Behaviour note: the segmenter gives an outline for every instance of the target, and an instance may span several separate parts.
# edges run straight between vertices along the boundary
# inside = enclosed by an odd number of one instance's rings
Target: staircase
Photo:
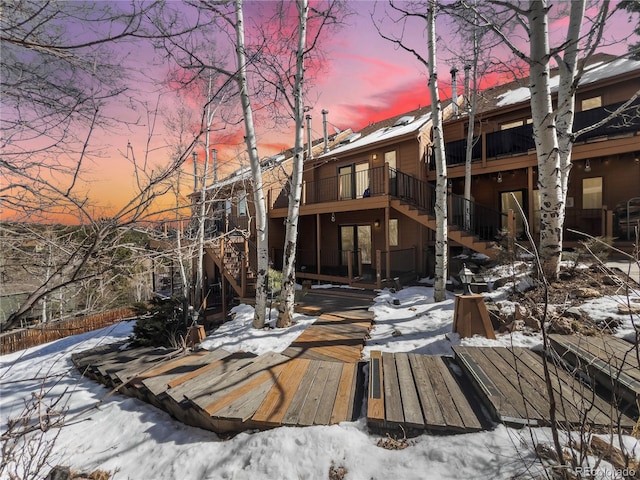
[[[502,224],[502,213],[496,211],[480,205],[472,201],[465,200],[463,196],[447,193],[448,230],[448,238],[464,247],[485,255],[491,258],[495,258],[499,252],[495,240],[496,235]],[[435,202],[435,187],[429,183],[398,171],[393,171],[390,177],[390,186],[389,191],[392,198],[390,206],[397,211],[432,230],[436,231]],[[467,210],[469,219],[465,221]]]
[[[237,294],[239,296],[243,298],[248,297],[250,298],[255,297],[256,283],[256,278],[255,269],[251,266],[248,240],[241,236],[220,236],[210,240],[205,250]]]

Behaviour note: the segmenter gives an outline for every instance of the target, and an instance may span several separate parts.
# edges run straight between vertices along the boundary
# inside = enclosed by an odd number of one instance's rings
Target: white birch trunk
[[[213,117],[211,109],[212,78],[210,74],[208,81],[208,86],[206,116],[205,158],[205,161],[201,183],[199,216],[198,221],[197,255],[195,303],[194,308],[198,311],[203,307],[205,286],[203,284],[203,268],[204,246],[205,226],[207,209],[206,192],[208,180],[208,174],[210,162],[210,133]],[[197,162],[195,169],[197,173]]]
[[[299,215],[301,197],[304,155],[303,149],[304,101],[303,91],[304,83],[304,60],[306,44],[308,9],[308,0],[300,0],[296,2],[298,13],[298,42],[296,54],[296,71],[294,85],[294,101],[295,133],[294,154],[289,196],[288,215],[286,223],[281,293],[281,301],[277,326],[286,327],[290,325],[294,311],[296,279],[295,275],[296,255]]]
[[[244,32],[243,5],[242,0],[235,0],[236,22],[235,26],[236,36],[236,52],[238,67],[236,78],[240,95],[245,125],[245,140],[251,168],[252,178],[253,197],[255,209],[256,229],[257,261],[256,298],[253,328],[264,328],[267,301],[269,260],[268,253],[268,228],[266,212],[266,204],[263,190],[261,169],[259,160],[253,115],[248,87]]]
[[[540,253],[543,274],[549,279],[556,279],[559,272],[562,250],[566,198],[572,146],[571,133],[574,115],[575,91],[574,81],[576,73],[579,34],[585,6],[584,0],[572,2],[569,27],[564,59],[560,64],[560,77],[557,112],[553,110],[550,82],[549,62],[551,57],[549,42],[548,19],[548,5],[546,0],[531,1],[528,15],[530,32],[530,84],[533,131],[538,161],[538,182],[541,208],[540,243]]]
[[[436,0],[429,0],[427,29],[428,39],[428,46],[429,86],[431,98],[433,133],[433,146],[435,154],[436,178],[436,198],[435,203],[436,225],[435,252],[435,278],[434,301],[438,302],[446,300],[446,283],[448,267],[447,220],[447,172],[444,140],[442,126],[442,113],[438,90],[437,76],[435,18]]]

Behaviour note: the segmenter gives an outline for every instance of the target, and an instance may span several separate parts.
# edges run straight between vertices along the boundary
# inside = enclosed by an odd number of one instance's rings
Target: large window
[[[582,209],[597,209],[602,208],[602,185],[603,187],[602,177],[594,177],[590,178],[584,178],[582,185]]]

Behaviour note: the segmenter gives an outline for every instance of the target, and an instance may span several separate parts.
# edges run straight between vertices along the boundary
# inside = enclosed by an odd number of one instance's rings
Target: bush
[[[136,323],[131,340],[134,346],[158,346],[175,347],[181,344],[186,335],[188,325],[183,318],[183,306],[181,300],[175,296],[167,299],[155,298],[151,301],[151,305],[144,310],[140,305],[136,306],[137,311],[144,314]]]

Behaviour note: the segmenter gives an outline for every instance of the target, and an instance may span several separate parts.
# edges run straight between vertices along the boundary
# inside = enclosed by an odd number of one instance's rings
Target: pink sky
[[[374,2],[360,1],[354,3],[357,14],[348,18],[346,27],[331,34],[326,45],[325,63],[308,98],[312,108],[314,139],[322,136],[322,108],[329,111],[329,122],[341,129],[352,128],[356,131],[371,123],[429,104],[426,73],[423,66],[408,53],[397,49],[389,42],[381,38],[373,27],[369,12],[374,8]],[[125,157],[127,141],[130,141],[138,158],[142,155],[146,146],[147,126],[122,130],[109,136],[106,156],[95,163],[92,169],[91,195],[107,208],[116,208],[131,191],[134,182],[130,165]],[[227,128],[221,135],[212,134],[212,147],[217,148],[222,171],[227,173],[239,167],[243,157],[243,125]],[[260,157],[272,155],[293,145],[292,125],[282,125],[281,132],[258,130]],[[151,143],[154,150],[149,159],[159,165],[166,163],[169,153],[161,125]],[[440,54],[440,90],[445,98],[450,95],[450,62],[443,58],[451,53],[444,52]],[[151,51],[138,50],[129,57],[142,69],[152,69],[157,79],[167,71],[168,66],[145,66]],[[614,27],[609,30],[607,41],[615,34],[620,38],[628,37],[633,28],[624,14],[618,16]],[[176,102],[168,91],[161,98],[161,106],[165,109],[173,108]],[[626,42],[604,49],[609,53],[619,54],[626,51]],[[444,47],[448,40],[447,26],[439,24],[439,35],[444,38],[438,47]],[[422,27],[407,31],[415,41],[422,42]],[[551,25],[551,32],[564,26],[561,20]],[[185,181],[185,194],[193,186]],[[150,93],[148,102],[155,102],[156,96]],[[153,86],[142,86],[151,93]],[[426,56],[426,44],[423,50]]]

